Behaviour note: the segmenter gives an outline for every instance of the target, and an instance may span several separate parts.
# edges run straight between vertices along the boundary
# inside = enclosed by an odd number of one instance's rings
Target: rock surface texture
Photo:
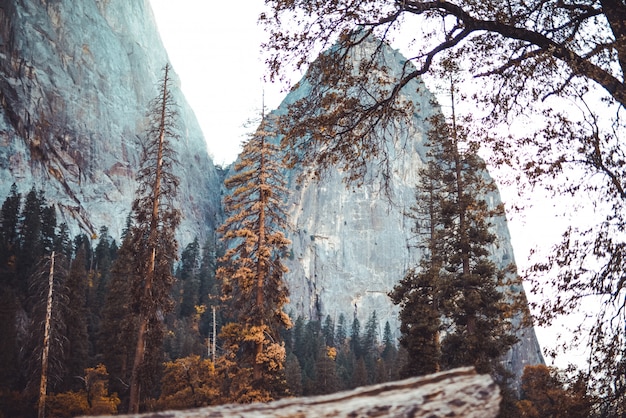
[[[67,222],[73,232],[96,233],[102,225],[108,226],[113,237],[120,237],[135,191],[134,173],[140,156],[137,140],[143,133],[148,102],[157,94],[156,84],[168,59],[158,33],[148,0],[87,0],[78,2],[70,0],[0,0],[0,198],[5,198],[13,181],[24,195],[33,187],[44,190],[48,202],[55,205],[61,222]],[[177,86],[173,90],[179,106],[181,138],[176,146],[180,163],[178,174],[181,180],[178,200],[184,216],[179,238],[183,246],[195,237],[206,238],[218,220],[220,182],[207,152],[205,141],[194,115]]]
[[[73,235],[79,232],[96,233],[104,224],[117,239],[123,229],[135,191],[134,173],[139,160],[138,138],[144,133],[146,104],[157,94],[156,84],[167,59],[147,0],[0,0],[0,199],[5,199],[13,182],[24,195],[33,187],[44,190],[47,201],[56,206],[60,222],[68,222]],[[346,189],[341,172],[330,172],[320,180],[307,179],[297,184],[298,170],[287,173],[292,194],[288,205],[293,225],[288,281],[291,294],[291,313],[310,319],[322,319],[328,314],[336,320],[342,312],[349,324],[356,315],[363,325],[375,310],[382,327],[387,320],[397,329],[397,310],[386,295],[410,266],[416,265],[420,255],[413,242],[411,221],[403,215],[414,202],[414,186],[426,152],[423,145],[427,117],[438,111],[431,104],[432,97],[422,82],[413,80],[403,90],[404,100],[414,101],[418,110],[410,121],[390,134],[387,152],[392,165],[391,200],[381,190],[380,178],[373,173],[359,189]],[[208,237],[221,220],[221,181],[207,153],[205,142],[196,120],[178,88],[174,88],[181,114],[181,138],[176,144],[180,162],[178,174],[181,180],[178,201],[184,216],[179,235],[181,244]],[[520,374],[524,365],[543,362],[533,329],[523,329],[509,359],[509,368]],[[505,218],[500,219],[495,226],[500,243],[493,250],[494,261],[501,267],[515,261]],[[287,97],[276,113],[284,112],[287,105],[312,91],[305,79]],[[406,59],[389,47],[384,47],[385,64],[401,68]],[[363,42],[361,55],[376,45]],[[498,194],[488,197],[493,204],[500,202]]]
[[[416,378],[360,388],[351,391],[316,397],[287,399],[265,404],[228,405],[184,411],[171,411],[131,416],[147,418],[197,418],[214,417],[303,418],[348,417],[352,418],[369,417],[404,417],[423,418],[448,417],[481,418],[497,417],[499,409],[500,395],[498,387],[488,375],[477,375],[473,369],[462,368]]]
[[[379,337],[386,320],[390,322],[392,329],[399,329],[397,317],[398,308],[392,304],[387,294],[404,275],[408,268],[416,266],[420,257],[413,231],[414,221],[404,215],[415,202],[415,189],[419,168],[423,166],[427,151],[424,142],[428,129],[426,119],[440,110],[432,105],[435,98],[420,80],[413,80],[402,89],[402,100],[414,102],[416,110],[411,119],[389,131],[387,149],[392,174],[389,180],[390,193],[386,194],[376,169],[382,161],[373,160],[370,165],[369,176],[359,188],[346,188],[343,174],[337,170],[325,173],[321,179],[305,178],[299,183],[295,180],[301,173],[296,170],[288,173],[291,193],[289,208],[293,229],[289,236],[292,242],[287,280],[291,294],[289,311],[309,319],[323,320],[328,314],[336,322],[340,314],[344,315],[348,326],[356,316],[363,327],[374,310],[381,326]],[[533,328],[522,328],[518,333],[519,343],[514,346],[506,360],[508,368],[521,376],[524,365],[544,363]],[[501,268],[515,262],[505,216],[494,221],[494,231],[499,240],[491,251],[493,260]],[[303,97],[314,93],[306,77],[286,98],[275,114],[285,114],[288,105]],[[406,60],[398,51],[384,45],[382,61],[399,75]],[[352,57],[357,63],[361,56],[369,56],[380,43],[375,38],[360,45]],[[487,196],[488,203],[495,206],[501,202],[498,192]],[[525,292],[520,286],[508,290],[515,292]]]

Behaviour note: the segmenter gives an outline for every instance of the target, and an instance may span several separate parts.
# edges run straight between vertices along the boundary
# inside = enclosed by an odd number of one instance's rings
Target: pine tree
[[[110,387],[113,392],[119,393],[123,404],[127,405],[128,397],[128,388],[130,380],[130,373],[136,340],[137,319],[131,289],[132,283],[140,279],[135,276],[139,273],[134,269],[136,258],[132,244],[127,234],[111,267],[111,276],[106,291],[106,295],[102,313],[102,319],[98,342],[103,359],[111,379]]]
[[[285,372],[287,384],[289,395],[294,396],[301,396],[303,393],[302,372],[300,364],[297,357],[291,352],[286,358],[285,367]]]
[[[61,254],[68,260],[71,260],[74,255],[74,248],[78,248],[79,246],[74,247],[70,238],[69,232],[69,228],[66,223],[62,223],[59,227],[54,242],[53,247],[56,253]],[[86,246],[90,246],[88,240],[86,240]],[[77,242],[78,237],[76,237],[75,242]]]
[[[347,326],[345,317],[343,313],[342,312],[339,316],[337,324],[335,339],[337,346],[341,347],[345,343],[347,336]]]
[[[371,384],[375,383],[376,373],[376,363],[379,357],[378,346],[378,329],[379,325],[377,317],[376,311],[373,311],[368,320],[365,327],[365,332],[362,339],[362,345],[363,359],[364,359],[368,374],[368,383]]]
[[[420,170],[415,195],[416,203],[406,215],[415,221],[413,231],[418,238],[418,245],[423,254],[419,264],[419,269],[413,268],[409,269],[390,294],[392,301],[401,307],[399,315],[401,326],[400,345],[406,349],[411,361],[406,363],[400,374],[405,377],[422,375],[440,371],[441,351],[440,343],[441,315],[440,289],[443,259],[441,239],[442,235],[442,202],[445,197],[444,186],[445,173],[440,165],[441,144],[446,140],[446,132],[439,129],[431,129],[425,145],[430,149],[427,153],[429,159]]]
[[[200,248],[197,237],[193,242],[187,245],[181,256],[180,279],[182,286],[182,298],[180,306],[180,317],[189,317],[195,313],[195,306],[199,304],[199,289],[200,285],[198,276],[200,265]]]
[[[389,321],[386,321],[384,327],[382,343],[383,343],[383,350],[381,356],[384,361],[390,364],[394,360],[397,353],[396,345],[394,343],[391,328]]]
[[[94,258],[93,269],[89,272],[90,278],[90,285],[88,291],[88,301],[87,305],[89,313],[88,329],[90,345],[90,357],[97,362],[102,362],[102,352],[105,347],[100,347],[100,343],[99,338],[101,330],[102,317],[105,304],[107,287],[110,279],[112,265],[116,256],[117,250],[106,226],[100,228],[100,237],[94,251]]]
[[[57,242],[57,225],[56,212],[53,206],[46,206],[46,200],[44,196],[44,191],[39,191],[39,198],[41,206],[41,246],[43,249],[44,253],[49,254],[54,250]],[[65,255],[65,259],[69,261],[71,256]],[[70,254],[71,252],[71,246],[70,248]]]
[[[67,347],[65,354],[66,373],[63,390],[78,390],[81,386],[80,381],[75,377],[82,375],[88,363],[88,340],[87,323],[88,319],[86,302],[88,273],[85,267],[86,263],[86,248],[88,243],[83,242],[76,250],[76,255],[71,264],[69,274],[65,284],[67,291],[67,304],[64,308],[64,313],[66,329]]]
[[[0,213],[0,285],[9,285],[14,288],[16,282],[16,259],[20,244],[19,237],[19,218],[21,203],[21,194],[17,191],[17,187],[14,182],[11,187],[10,192],[3,204]]]
[[[354,354],[356,358],[361,358],[363,353],[362,352],[362,347],[360,326],[360,322],[356,316],[355,316],[352,324],[349,344],[351,350]]]
[[[457,126],[453,116],[452,123],[449,127],[437,116],[432,121],[437,137],[441,142],[432,148],[434,158],[442,169],[443,198],[439,202],[441,214],[441,235],[436,237],[441,244],[443,274],[440,274],[441,308],[444,315],[452,323],[441,342],[442,362],[448,368],[471,364],[481,372],[496,372],[497,361],[516,341],[507,318],[511,313],[504,298],[504,293],[498,289],[509,278],[511,266],[505,269],[498,269],[489,256],[493,247],[497,244],[495,235],[492,231],[492,220],[505,215],[503,206],[489,207],[486,196],[496,190],[493,181],[485,177],[486,169],[485,163],[479,158],[474,144],[468,144],[463,127]]]
[[[335,340],[335,329],[334,322],[330,316],[331,315],[327,315],[322,330],[325,340],[326,346],[331,347],[336,347]]]
[[[16,319],[19,306],[19,294],[16,290],[17,284],[17,268],[16,261],[20,245],[18,231],[21,196],[17,190],[17,186],[13,184],[9,194],[3,204],[0,213],[0,335],[3,335],[0,339],[0,391],[16,388],[17,380],[19,373]]]
[[[268,121],[263,117],[259,130],[244,143],[240,159],[235,165],[234,174],[225,181],[225,186],[233,191],[224,198],[224,205],[228,218],[219,229],[228,248],[220,261],[222,265],[217,272],[225,295],[231,298],[240,337],[240,350],[239,362],[242,367],[252,367],[255,388],[259,390],[273,390],[264,383],[274,373],[283,369],[285,349],[279,342],[280,330],[291,325],[289,317],[282,310],[287,301],[288,291],[281,277],[287,270],[281,259],[290,243],[282,231],[287,227],[283,201],[286,193],[277,146],[269,140]],[[272,359],[269,353],[278,355],[283,359]],[[278,392],[269,396],[280,396]]]
[[[308,395],[317,395],[328,394],[336,392],[340,389],[340,383],[339,378],[337,375],[336,365],[334,359],[330,358],[326,349],[323,348],[322,352],[318,353],[317,359],[315,365],[315,381],[313,385],[313,389]]]
[[[27,295],[28,279],[31,275],[44,254],[42,238],[42,214],[44,202],[41,201],[42,195],[38,194],[34,185],[26,196],[20,219],[19,231],[21,246],[17,263],[19,286],[19,290],[23,295]]]
[[[163,68],[163,75],[159,84],[159,95],[150,104],[148,112],[148,127],[143,144],[143,153],[139,170],[137,174],[138,188],[132,206],[133,224],[125,237],[130,241],[135,257],[134,263],[135,269],[139,274],[133,276],[135,280],[132,286],[133,308],[138,316],[137,338],[130,379],[130,389],[129,412],[137,413],[139,409],[140,394],[147,395],[147,386],[142,392],[141,385],[146,386],[151,379],[153,384],[157,373],[154,368],[159,368],[162,361],[158,354],[163,338],[163,314],[171,309],[170,291],[174,281],[173,272],[173,264],[177,258],[178,245],[174,235],[180,220],[180,212],[175,206],[174,201],[179,180],[174,172],[176,157],[170,141],[178,138],[176,123],[177,115],[174,98],[170,89],[171,78],[169,63]]]
[[[420,246],[425,254],[420,262],[419,269],[410,269],[390,295],[395,303],[401,305],[401,345],[406,348],[409,359],[403,371],[404,375],[429,373],[438,370],[440,366],[448,368],[473,364],[481,372],[496,373],[497,361],[516,341],[507,319],[512,311],[499,287],[509,283],[512,267],[499,270],[489,256],[497,241],[492,229],[492,219],[503,215],[503,206],[489,207],[486,196],[496,190],[493,181],[486,177],[486,166],[477,154],[476,145],[468,142],[462,127],[456,124],[453,107],[452,123],[448,125],[440,115],[430,118],[432,128],[428,133],[429,160],[425,168],[420,171],[420,180],[416,189],[417,203],[410,214],[416,221],[415,231],[420,235]],[[440,338],[441,318],[445,318],[445,335]]]

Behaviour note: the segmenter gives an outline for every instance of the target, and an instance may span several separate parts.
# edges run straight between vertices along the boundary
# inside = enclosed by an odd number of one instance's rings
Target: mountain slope
[[[23,194],[33,186],[44,190],[49,203],[54,204],[61,219],[69,224],[73,233],[81,231],[93,234],[103,225],[108,226],[113,237],[120,237],[135,191],[134,173],[140,159],[137,138],[143,134],[147,104],[157,93],[156,83],[168,58],[160,39],[148,1],[100,0],[72,1],[0,0],[0,181],[0,196],[3,200],[14,181]],[[219,210],[219,180],[208,154],[199,125],[177,86],[173,90],[179,105],[181,139],[176,145],[180,163],[178,175],[181,179],[179,202],[184,218],[179,235],[183,244],[197,236],[203,240],[214,228]]]
[[[387,159],[375,157],[368,163],[368,173],[361,187],[350,188],[345,185],[346,174],[338,169],[329,170],[319,179],[305,176],[299,183],[295,180],[303,174],[304,167],[299,167],[287,173],[292,191],[289,208],[293,229],[289,236],[293,243],[288,266],[291,270],[286,277],[291,292],[289,309],[296,315],[322,320],[328,315],[336,321],[342,313],[349,322],[355,316],[363,325],[375,310],[382,327],[387,320],[395,330],[399,328],[397,316],[398,307],[393,305],[387,295],[410,267],[416,266],[421,255],[412,230],[414,221],[404,215],[415,202],[415,186],[419,169],[424,165],[427,151],[424,142],[427,130],[426,118],[441,111],[434,104],[434,97],[420,80],[413,80],[402,89],[401,100],[413,102],[416,110],[409,121],[395,125],[386,135],[385,151],[379,154]],[[533,328],[524,328],[517,333],[520,340],[509,354],[510,367],[520,376],[524,365],[544,363]],[[515,261],[506,220],[503,216],[495,221],[494,231],[499,241],[491,250],[493,260],[500,269]],[[290,104],[317,92],[305,76],[274,113],[285,115]],[[385,44],[380,58],[393,74],[400,74],[406,59],[397,51]],[[371,38],[361,44],[351,57],[357,69],[360,60],[371,55],[381,41]],[[386,191],[379,168],[384,164],[390,168],[389,189]],[[489,204],[494,206],[500,203],[499,193],[493,193],[486,197]],[[514,293],[524,292],[522,286],[510,289]]]

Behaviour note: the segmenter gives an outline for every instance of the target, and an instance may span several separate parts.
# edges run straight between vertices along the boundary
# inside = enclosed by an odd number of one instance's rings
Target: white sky
[[[265,67],[261,57],[260,45],[265,33],[257,24],[257,18],[264,5],[264,0],[215,1],[211,0],[150,0],[160,33],[173,67],[181,80],[183,93],[194,111],[205,136],[209,150],[216,164],[227,164],[234,161],[240,150],[239,144],[254,127],[244,127],[245,122],[258,116],[261,108],[263,92],[265,92],[265,107],[272,110],[278,106],[286,94],[281,92],[281,87],[263,82]]]
[[[172,64],[181,79],[183,93],[194,111],[206,138],[209,151],[216,164],[224,165],[234,161],[240,150],[239,144],[255,126],[244,127],[246,121],[258,118],[264,93],[266,109],[276,109],[286,94],[282,90],[285,86],[273,85],[264,82],[265,66],[261,56],[260,44],[264,38],[264,31],[257,24],[258,16],[264,6],[264,0],[240,0],[236,2],[203,0],[150,0],[160,33]],[[538,198],[532,202],[535,207],[526,211],[524,215],[514,214],[508,218],[518,268],[528,267],[527,257],[532,247],[539,246],[548,249],[548,243],[559,238],[558,230],[568,224],[569,220],[555,218],[554,202],[547,198]],[[541,345],[553,345],[555,329],[536,329]],[[516,198],[509,191],[501,190],[504,201]],[[290,81],[295,82],[301,78],[297,75]]]

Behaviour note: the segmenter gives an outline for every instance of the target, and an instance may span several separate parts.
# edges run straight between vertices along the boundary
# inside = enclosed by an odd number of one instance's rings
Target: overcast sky
[[[239,143],[254,127],[244,127],[245,122],[259,114],[264,91],[266,107],[271,110],[278,106],[287,93],[281,92],[281,87],[263,82],[265,67],[261,57],[260,44],[265,34],[257,24],[257,18],[264,4],[263,0],[240,0],[236,2],[199,0],[150,0],[160,33],[172,64],[181,79],[183,93],[193,109],[204,133],[211,154],[216,164],[231,163],[239,152]]]

